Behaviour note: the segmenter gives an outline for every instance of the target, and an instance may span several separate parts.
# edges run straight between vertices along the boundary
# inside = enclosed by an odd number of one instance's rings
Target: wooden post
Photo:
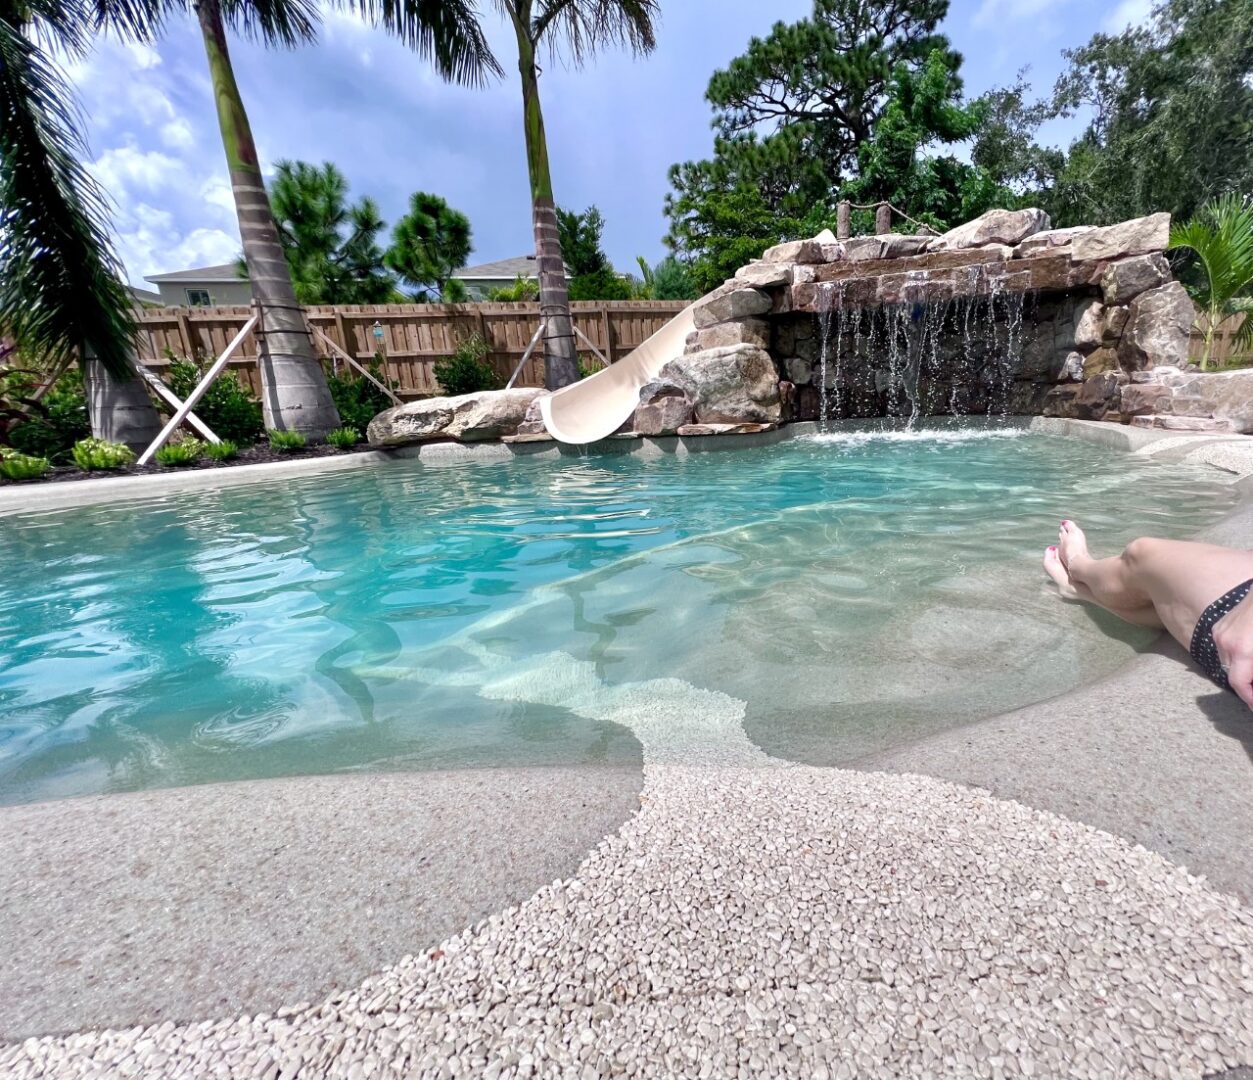
[[[883,235],[891,232],[892,213],[890,205],[885,202],[881,202],[876,206],[875,225],[875,230],[877,235]]]
[[[179,310],[177,317],[179,332],[185,351],[185,357],[193,362],[197,361],[197,353],[194,344],[189,316],[185,310]]]
[[[846,200],[839,202],[837,209],[837,239],[842,240],[850,238],[851,234],[851,203]]]
[[[601,310],[602,322],[604,334],[605,354],[611,366],[616,360],[614,348],[612,325],[609,309],[607,304],[602,306]]]
[[[347,353],[352,354],[342,311],[336,309],[334,313],[334,322],[336,334],[338,338],[337,344]],[[332,352],[332,359],[333,371],[338,374],[339,357]]]

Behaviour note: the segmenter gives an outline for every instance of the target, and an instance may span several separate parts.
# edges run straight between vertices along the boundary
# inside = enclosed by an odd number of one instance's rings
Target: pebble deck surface
[[[523,701],[561,697],[574,711],[624,722],[645,746],[645,782],[639,813],[589,855],[573,878],[544,888],[529,900],[326,1001],[259,1016],[32,1039],[0,1050],[0,1075],[8,1077],[460,1077],[739,1076],[1198,1077],[1253,1062],[1253,913],[1157,855],[1107,833],[962,786],[923,777],[792,766],[768,757],[743,737],[743,703],[669,679],[614,688],[599,683],[593,665],[554,654],[501,668],[482,688],[487,696]]]

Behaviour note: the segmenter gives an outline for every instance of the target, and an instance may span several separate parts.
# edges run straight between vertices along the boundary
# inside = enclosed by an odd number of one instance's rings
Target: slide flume
[[[693,307],[688,306],[623,359],[589,377],[555,392],[539,401],[543,422],[552,437],[563,443],[585,445],[606,437],[618,429],[633,413],[638,403],[640,389],[657,375],[665,364],[683,354],[687,336],[694,330]]]

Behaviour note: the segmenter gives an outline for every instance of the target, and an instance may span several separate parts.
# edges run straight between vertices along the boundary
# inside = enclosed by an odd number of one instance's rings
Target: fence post
[[[602,305],[601,312],[605,343],[605,354],[608,362],[611,366],[616,360],[614,348],[612,322],[609,309],[607,305]]]
[[[194,345],[189,315],[181,309],[176,316],[180,335],[185,351],[184,356],[193,362],[197,362],[197,353]]]
[[[845,200],[838,203],[837,210],[837,239],[843,240],[850,238],[851,234],[851,203]]]
[[[875,226],[876,234],[881,235],[891,232],[891,208],[888,203],[882,202],[876,207]]]

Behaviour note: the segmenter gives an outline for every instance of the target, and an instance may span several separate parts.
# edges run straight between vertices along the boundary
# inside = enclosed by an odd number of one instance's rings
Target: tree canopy
[[[387,302],[395,292],[394,278],[385,270],[378,236],[386,227],[373,200],[366,196],[349,206],[347,181],[340,170],[329,161],[319,166],[305,162],[279,161],[270,189],[270,200],[279,232],[279,238],[290,267],[298,301],[308,304],[363,304]]]
[[[602,246],[604,219],[598,208],[593,205],[581,213],[557,208],[558,229],[562,253],[569,275],[569,296],[571,300],[611,300],[632,298],[633,292],[631,284],[615,271]]]
[[[792,24],[778,23],[765,39],[751,39],[745,53],[711,78],[706,96],[714,111],[715,144],[713,158],[674,165],[665,209],[671,223],[666,243],[687,264],[700,288],[713,288],[745,262],[780,240],[816,232],[833,223],[838,200],[890,201],[917,219],[939,225],[986,209],[998,198],[1009,197],[985,169],[936,152],[937,147],[966,141],[977,132],[987,110],[982,103],[965,101],[960,74],[961,58],[938,28],[948,9],[948,0],[815,0],[811,16]]]
[[[466,265],[473,247],[470,222],[464,214],[450,207],[441,197],[425,192],[416,192],[410,197],[409,210],[396,224],[391,245],[384,256],[386,265],[410,285],[416,300],[441,299],[457,303],[465,298],[464,285],[451,275]]]

